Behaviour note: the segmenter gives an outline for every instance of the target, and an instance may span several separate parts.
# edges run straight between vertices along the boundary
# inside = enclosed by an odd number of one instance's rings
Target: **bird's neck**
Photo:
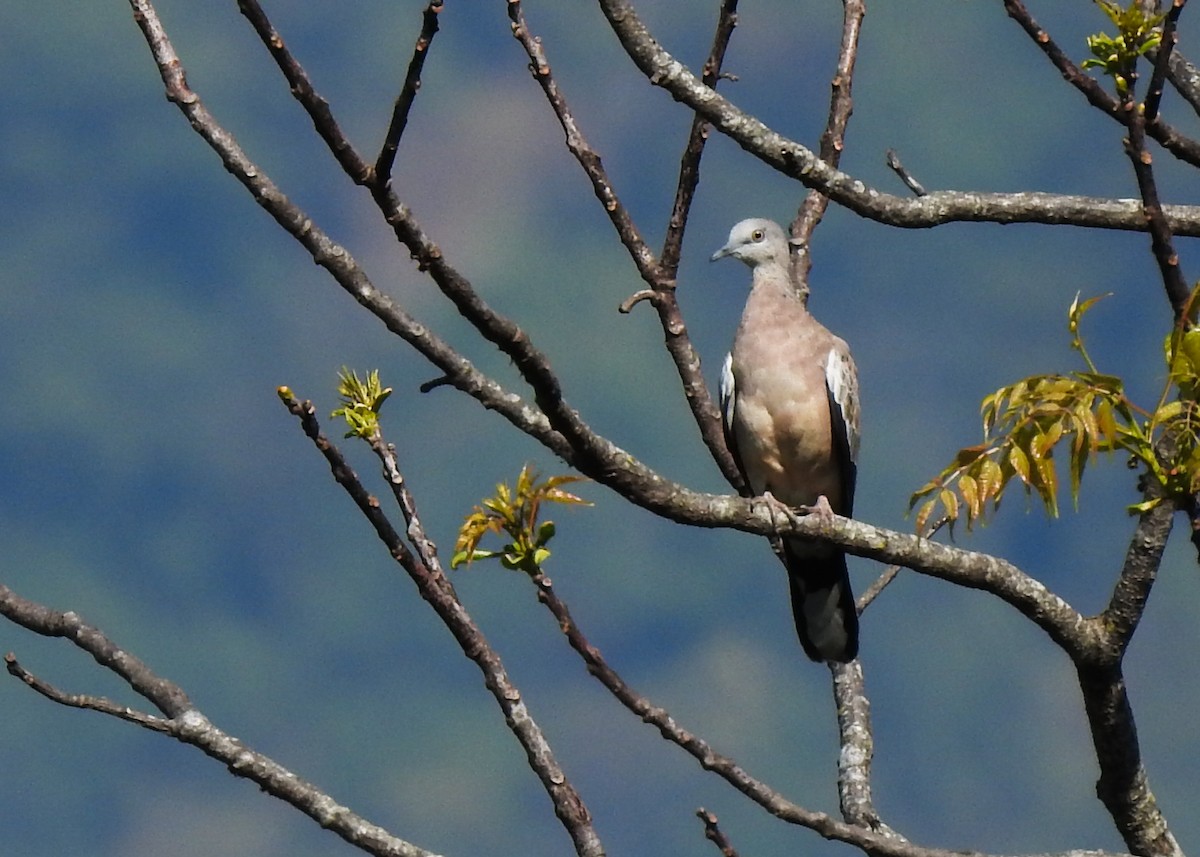
[[[785,263],[773,262],[756,266],[752,275],[751,300],[766,302],[785,301],[798,303],[803,309],[807,303],[807,289],[798,289],[792,281],[790,267]]]

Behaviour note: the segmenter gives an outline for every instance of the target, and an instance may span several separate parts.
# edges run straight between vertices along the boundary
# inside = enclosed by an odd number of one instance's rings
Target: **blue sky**
[[[0,250],[0,523],[3,581],[25,596],[80,613],[187,690],[210,719],[402,837],[442,853],[561,853],[570,846],[475,672],[371,535],[273,393],[283,383],[332,411],[338,367],[378,368],[396,392],[385,411],[387,429],[443,557],[470,506],[529,460],[547,473],[562,469],[547,453],[454,391],[416,392],[436,372],[343,294],[231,179],[170,103],[124,3],[0,7]],[[702,490],[725,490],[689,421],[649,308],[622,317],[615,307],[641,284],[558,131],[499,4],[447,4],[397,166],[396,187],[435,241],[489,302],[518,321],[559,367],[567,396],[591,424],[667,476]],[[1090,353],[1145,400],[1158,396],[1169,311],[1144,236],[1031,226],[957,225],[905,233],[832,210],[814,242],[813,312],[853,345],[864,386],[865,421],[857,516],[904,531],[907,495],[979,435],[978,400],[1019,376],[1077,368],[1065,337],[1066,308],[1075,294],[1114,293],[1087,317]],[[1037,630],[988,597],[906,573],[864,617],[863,655],[877,733],[876,798],[887,821],[920,843],[1003,852],[1120,846],[1092,791],[1096,772],[1070,665]],[[562,511],[549,572],[587,633],[631,683],[753,773],[809,807],[834,811],[836,747],[826,670],[805,661],[793,637],[781,571],[759,538],[669,526],[589,485],[593,509]],[[889,192],[903,191],[883,163],[889,146],[929,188],[1048,191],[1128,197],[1137,193],[1115,128],[1067,87],[995,2],[873,0],[866,22],[844,169]],[[326,855],[349,847],[189,749],[111,719],[52,706],[14,681],[0,684],[0,826],[13,853]],[[625,713],[582,672],[523,578],[480,566],[454,577],[464,602],[496,646],[590,807],[611,854],[705,852],[695,807],[714,810],[743,854],[840,850],[767,818]],[[504,383],[519,384],[508,362],[473,337],[326,153],[235,5],[174,2],[158,4],[194,88],[267,173],[362,262],[376,284]],[[651,246],[660,245],[689,114],[635,73],[592,5],[528,3],[527,15],[581,124]],[[1152,785],[1182,844],[1196,840],[1194,730],[1197,578],[1192,554],[1180,529],[1127,663]],[[421,3],[276,3],[267,9],[353,138],[373,155],[419,24]],[[1052,522],[1013,496],[995,523],[958,541],[1011,559],[1085,612],[1103,605],[1131,531],[1132,476],[1116,460],[1088,471],[1079,510]],[[679,298],[710,381],[735,329],[747,279],[741,267],[706,263],[735,220],[758,214],[788,220],[803,191],[716,136],[710,144],[679,279]],[[725,92],[778,130],[812,146],[824,122],[839,3],[745,2],[726,66],[740,77]],[[64,689],[140,701],[67,645],[0,624],[0,647]],[[641,4],[662,44],[696,69],[707,49],[714,4]],[[1076,59],[1103,22],[1090,3],[1040,2],[1032,9]],[[1195,199],[1195,179],[1158,157],[1166,200]],[[859,590],[880,570],[861,559],[851,569]],[[369,456],[347,444],[364,480],[377,472]],[[1185,109],[1169,99],[1168,114],[1194,130]]]

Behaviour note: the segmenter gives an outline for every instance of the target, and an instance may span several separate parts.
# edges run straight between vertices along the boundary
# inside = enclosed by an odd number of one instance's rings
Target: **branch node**
[[[637,291],[619,305],[618,311],[623,314],[629,314],[632,310],[634,306],[643,301],[649,301],[652,305],[657,305],[661,299],[658,293],[652,289],[645,289]]]

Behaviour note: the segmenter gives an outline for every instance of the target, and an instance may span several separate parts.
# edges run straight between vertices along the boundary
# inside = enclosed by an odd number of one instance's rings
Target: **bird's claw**
[[[807,516],[814,516],[824,525],[828,525],[832,523],[832,519],[835,514],[826,496],[820,494],[813,505],[800,507],[800,511]]]

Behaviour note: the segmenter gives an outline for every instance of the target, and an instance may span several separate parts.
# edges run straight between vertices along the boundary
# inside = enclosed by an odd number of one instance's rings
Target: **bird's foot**
[[[832,524],[832,520],[835,514],[826,496],[820,494],[813,505],[800,507],[800,511],[807,516],[815,517],[824,526],[828,526]]]
[[[779,500],[769,491],[764,491],[759,498],[766,506],[771,519],[773,528],[778,531],[780,518],[795,525],[798,518],[796,512],[786,504]],[[771,538],[774,549],[778,552],[783,548],[777,531]]]

